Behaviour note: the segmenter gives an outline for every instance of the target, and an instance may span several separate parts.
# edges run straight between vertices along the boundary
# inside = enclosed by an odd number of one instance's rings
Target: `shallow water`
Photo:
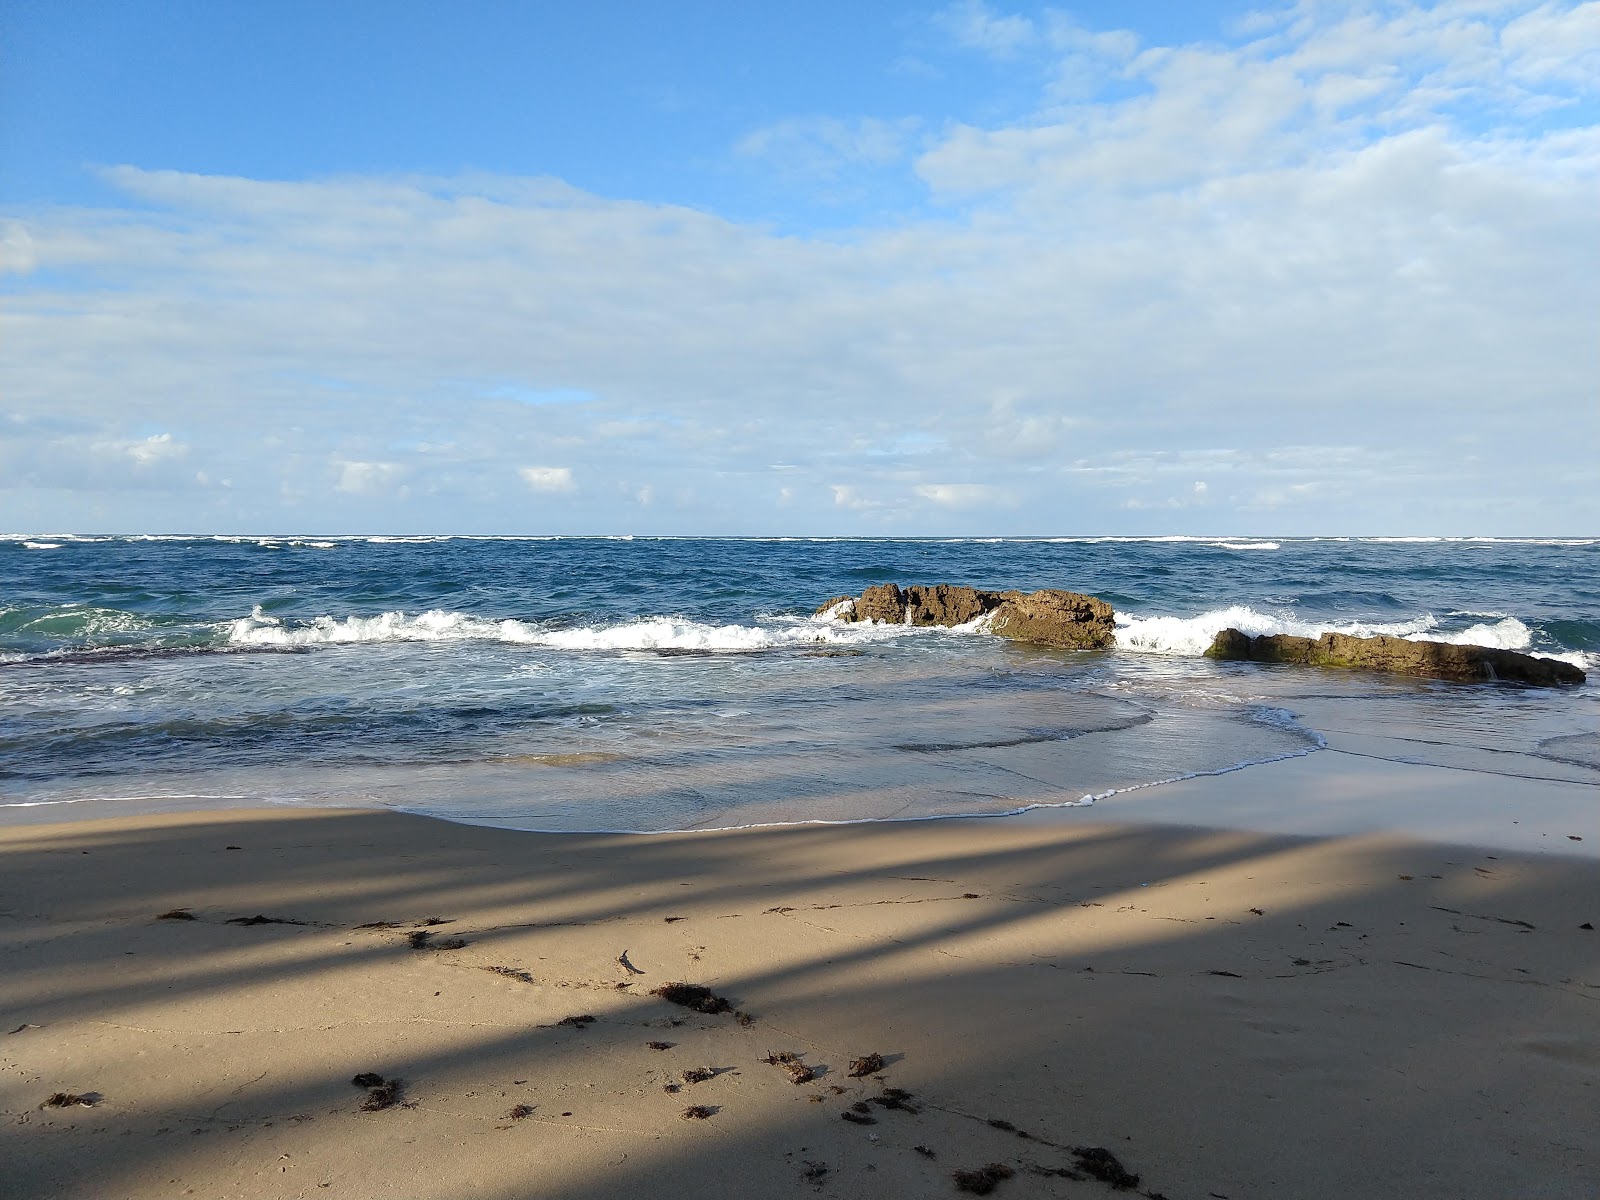
[[[63,816],[227,803],[373,804],[513,828],[641,830],[1000,813],[1035,805],[1079,804],[1110,793],[1314,750],[1322,738],[1296,711],[1374,730],[1400,722],[1422,729],[1417,751],[1598,783],[1596,684],[1558,692],[1485,685],[1461,686],[1210,662],[1198,655],[1216,630],[1385,632],[1557,653],[1592,669],[1600,652],[1600,547],[1594,540],[1404,541],[1237,539],[954,541],[637,539],[111,538],[17,535],[0,544],[0,805],[0,819],[51,807]],[[1121,621],[1117,651],[1063,654],[1020,647],[980,632],[850,626],[809,616],[821,601],[885,580],[1084,590],[1112,600]]]

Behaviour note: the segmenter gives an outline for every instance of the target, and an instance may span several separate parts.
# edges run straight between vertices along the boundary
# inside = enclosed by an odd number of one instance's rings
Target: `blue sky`
[[[734,5],[12,3],[0,15],[0,525],[10,529],[909,534],[1154,533],[1593,533],[1600,523],[1596,326],[1600,318],[1600,3],[1451,0],[1438,4],[804,5],[791,12]]]

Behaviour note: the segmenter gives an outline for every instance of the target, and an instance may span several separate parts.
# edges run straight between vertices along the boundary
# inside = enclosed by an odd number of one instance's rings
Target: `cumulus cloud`
[[[550,493],[567,493],[576,490],[572,469],[565,467],[538,466],[526,466],[519,469],[518,474],[525,484],[534,491]]]
[[[580,531],[777,532],[1039,532],[1038,513],[1071,513],[1074,528],[1157,532],[1265,513],[1283,533],[1418,526],[1417,532],[1522,532],[1597,523],[1592,345],[1600,238],[1600,130],[1592,121],[1596,4],[1443,2],[1426,6],[1294,4],[1196,45],[1145,45],[1130,33],[964,3],[941,16],[946,34],[983,53],[1054,56],[1031,111],[1019,119],[947,127],[794,118],[750,137],[740,158],[799,156],[807,143],[842,180],[890,171],[926,188],[903,217],[825,234],[777,233],[706,211],[587,194],[557,180],[468,177],[269,182],[120,167],[106,175],[131,201],[113,210],[43,209],[5,224],[0,243],[7,280],[7,335],[0,343],[0,502],[21,512],[104,513],[144,528],[236,521],[370,525],[377,498],[405,490],[430,501],[393,519],[459,529],[527,531],[526,491],[571,496]],[[235,486],[202,489],[197,472]]]
[[[935,24],[960,45],[1002,57],[1010,56],[1034,41],[1039,34],[1032,19],[1016,14],[1003,14],[981,0],[962,0],[939,11],[935,17]]]
[[[403,474],[403,469],[399,464],[387,462],[343,461],[334,464],[338,473],[336,488],[339,492],[355,495],[381,494],[388,491]]]
[[[985,484],[959,483],[918,484],[913,489],[916,495],[935,504],[953,508],[974,508],[1005,501],[1006,496],[1002,489]]]

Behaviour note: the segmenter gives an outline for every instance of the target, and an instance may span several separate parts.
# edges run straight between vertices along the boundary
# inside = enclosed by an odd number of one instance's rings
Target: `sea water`
[[[1517,776],[1600,784],[1600,539],[1285,538],[765,539],[296,536],[15,536],[0,538],[0,821],[241,805],[377,806],[520,829],[654,831],[777,823],[1002,814],[1040,806],[1077,806],[1166,782],[1319,751],[1325,726],[1387,734],[1411,759]],[[1575,690],[1453,684],[1351,673],[1209,661],[1201,653],[1220,628],[1252,632],[1380,634],[1502,647],[1561,657],[1592,672]],[[1117,610],[1116,649],[1064,653],[1013,644],[976,627],[951,630],[848,624],[813,615],[823,601],[884,581],[1091,592]]]

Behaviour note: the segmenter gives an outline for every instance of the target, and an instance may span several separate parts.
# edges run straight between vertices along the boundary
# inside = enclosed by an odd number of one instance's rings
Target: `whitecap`
[[[908,635],[960,635],[984,631],[981,621],[952,629],[891,626],[868,622],[848,623],[825,619],[771,616],[756,624],[711,624],[674,616],[653,616],[632,621],[558,629],[537,622],[485,618],[461,612],[431,610],[413,615],[396,610],[372,616],[318,616],[306,622],[288,623],[256,606],[250,615],[217,626],[224,640],[233,646],[280,647],[366,643],[488,641],[574,651],[679,651],[736,652],[801,647],[818,644],[859,645]]]

